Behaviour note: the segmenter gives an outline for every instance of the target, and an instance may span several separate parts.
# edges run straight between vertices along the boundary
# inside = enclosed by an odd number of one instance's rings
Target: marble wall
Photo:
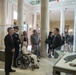
[[[0,25],[1,23],[1,12],[2,0],[0,0]]]
[[[60,28],[60,21],[53,21],[51,22],[50,23],[50,29],[52,32],[54,28]],[[72,20],[66,20],[65,23],[65,25],[69,25],[69,29],[73,30],[74,33],[74,21]]]
[[[3,47],[4,43],[4,37],[7,33],[7,28],[14,25],[14,19],[13,14],[14,16],[14,11],[17,11],[18,10],[18,5],[17,4],[19,3],[16,3],[11,0],[7,0],[7,7],[6,8],[7,12],[5,12],[6,16],[7,16],[6,19],[6,24],[4,25],[2,25],[2,18],[1,20],[2,16],[2,11],[1,10],[3,9],[2,6],[2,0],[0,0],[0,45],[0,49],[4,49],[4,45]],[[24,12],[25,10],[24,15],[25,16],[24,19],[25,23],[28,24],[28,34],[29,40],[30,40],[30,36],[32,33],[32,25],[33,25],[32,21],[33,23],[32,19],[33,15],[31,11],[32,11],[32,6],[26,2],[25,3],[25,8]],[[30,45],[30,41],[29,41],[29,42]],[[19,12],[17,12],[17,13],[18,13]],[[31,28],[30,29],[30,27],[31,27]]]
[[[0,0],[0,49],[2,47],[3,39],[3,37],[7,34],[7,29],[8,27],[13,25],[14,23],[14,19],[13,14],[14,16],[14,11],[17,11],[18,9],[18,5],[16,4],[19,4],[15,2],[15,0],[14,1],[13,3],[13,0],[7,0],[7,7],[6,8],[7,12],[5,12],[7,16],[6,19],[7,20],[6,25],[2,25],[1,21],[2,23],[1,19],[2,15],[2,8],[3,10],[2,5],[2,0]],[[30,36],[32,33],[33,28],[31,27],[33,27],[34,19],[33,13],[35,13],[31,11],[34,10],[40,9],[40,7],[36,8],[26,2],[25,3],[25,8],[24,12],[25,10],[24,15],[24,20],[27,25],[28,23],[28,31],[29,43],[30,45]],[[53,29],[57,27],[60,28],[60,22],[58,21],[53,21],[51,22],[50,23],[50,30],[53,31]],[[65,25],[69,25],[70,27],[70,29],[74,29],[74,22],[72,21],[66,21]],[[37,22],[38,25],[41,26],[40,23],[40,18],[38,15],[37,18],[38,19]],[[36,10],[36,12],[37,12],[37,11]],[[4,33],[4,36],[3,35]]]

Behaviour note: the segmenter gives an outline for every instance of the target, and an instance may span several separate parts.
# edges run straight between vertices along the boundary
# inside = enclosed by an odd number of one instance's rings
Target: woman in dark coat
[[[48,57],[51,58],[51,53],[52,51],[50,46],[52,43],[52,38],[53,40],[52,36],[52,32],[50,30],[48,37],[45,42],[46,43],[48,44]]]

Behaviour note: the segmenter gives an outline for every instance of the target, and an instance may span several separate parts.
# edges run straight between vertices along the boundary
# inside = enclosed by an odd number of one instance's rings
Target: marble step
[[[1,61],[5,61],[5,51],[4,50],[0,50],[0,59]]]

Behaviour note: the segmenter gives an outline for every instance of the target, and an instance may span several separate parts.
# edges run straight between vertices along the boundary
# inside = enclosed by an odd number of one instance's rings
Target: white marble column
[[[51,18],[50,20],[51,16],[51,9],[49,12],[49,31],[51,31]]]
[[[18,0],[18,23],[20,34],[23,30],[24,20],[24,0]]]
[[[1,23],[2,25],[6,25],[6,21],[7,13],[7,0],[2,0],[2,16]]]
[[[37,13],[35,11],[34,15],[34,19],[33,30],[36,29],[37,29]]]
[[[74,42],[73,45],[74,43],[73,48],[73,52],[76,52],[76,0],[73,1],[75,1],[74,4],[75,2],[74,7]]]
[[[64,9],[61,9],[60,12],[61,12],[60,21],[60,34],[64,33],[62,34],[64,34],[65,22],[65,13]]]
[[[1,31],[0,29],[1,35],[0,34],[1,41],[1,47],[3,50],[4,46],[4,38],[6,34],[6,30],[5,32],[6,28],[7,20],[7,0],[2,0],[2,9],[1,13],[2,11],[1,16],[1,26],[0,27]]]
[[[46,46],[45,41],[47,37],[49,30],[49,17],[48,6],[48,2],[50,1],[46,0],[41,0],[41,54],[44,58],[46,55]]]

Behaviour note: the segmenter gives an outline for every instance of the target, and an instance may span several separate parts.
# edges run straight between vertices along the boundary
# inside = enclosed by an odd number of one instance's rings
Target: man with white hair
[[[27,42],[23,42],[22,51],[23,54],[31,56],[32,59],[33,57],[34,61],[34,66],[33,64],[34,68],[35,69],[39,69],[39,67],[37,65],[37,56],[28,51],[27,50]]]

